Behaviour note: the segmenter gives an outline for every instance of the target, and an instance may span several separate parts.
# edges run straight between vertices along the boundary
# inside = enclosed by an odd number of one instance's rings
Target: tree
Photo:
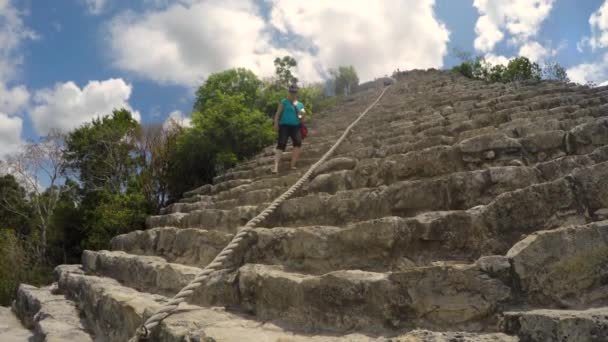
[[[289,56],[285,56],[281,58],[277,57],[274,61],[275,69],[275,74],[277,78],[279,85],[286,88],[291,84],[294,84],[298,82],[298,78],[294,76],[291,69],[297,67],[297,61],[293,57]]]
[[[147,125],[142,127],[142,133],[138,143],[139,153],[144,160],[142,162],[144,166],[141,170],[138,178],[144,196],[153,207],[152,212],[157,213],[163,207],[168,204],[169,198],[169,179],[171,170],[174,166],[171,162],[172,155],[176,149],[179,136],[183,134],[184,128],[177,123],[173,122],[165,124]]]
[[[253,107],[259,95],[260,88],[263,84],[252,71],[242,68],[237,68],[211,74],[204,84],[197,90],[194,108],[195,112],[203,112],[209,104],[217,100],[220,95],[242,95],[245,106]]]
[[[32,209],[26,197],[26,190],[18,183],[13,175],[8,174],[0,177],[0,229],[11,229],[22,234],[30,234]]]
[[[537,63],[531,62],[528,58],[524,57],[518,57],[510,60],[503,74],[502,78],[503,82],[523,81],[528,80],[532,80],[537,81],[541,80],[541,71],[540,67]]]
[[[336,94],[348,95],[352,92],[359,83],[357,73],[353,66],[340,66],[337,70],[333,69],[329,71],[335,81],[335,90]]]
[[[558,79],[562,81],[566,81],[565,70],[556,63],[548,67],[547,71],[542,71],[540,65],[524,57],[518,57],[510,60],[506,66],[502,65],[493,65],[487,61],[484,57],[479,56],[473,60],[466,54],[462,52],[458,54],[463,58],[463,62],[451,70],[457,72],[468,78],[483,80],[490,82],[513,82],[533,80],[531,81],[538,81],[544,78],[547,79]],[[545,77],[547,75],[551,76],[552,78]]]
[[[86,222],[84,219],[84,212],[80,203],[80,190],[77,183],[70,179],[66,179],[65,184],[61,186],[66,189],[61,191],[61,195],[52,215],[48,235],[48,260],[51,265],[73,263],[78,263],[82,252],[82,247],[81,243],[86,239]]]
[[[554,80],[564,82],[571,82],[567,75],[566,69],[556,62],[546,62],[543,68],[543,78],[549,80]]]
[[[78,175],[80,183],[80,198],[79,209],[82,216],[82,235],[84,239],[81,243],[81,248],[107,248],[111,237],[116,234],[144,228],[144,219],[151,211],[153,205],[146,197],[143,190],[142,171],[146,169],[145,158],[140,148],[141,127],[128,110],[114,110],[112,114],[83,125],[67,135],[65,152],[68,162],[67,169]],[[71,214],[69,209],[66,214]]]
[[[195,112],[192,116],[192,127],[185,130],[184,134],[178,138],[176,152],[172,161],[173,168],[170,177],[170,192],[173,197],[178,197],[185,191],[210,182],[214,176],[235,165],[239,161],[252,156],[274,140],[274,135],[270,118],[260,111],[246,105],[245,96],[224,94],[219,93],[217,100],[200,112]]]
[[[50,281],[51,270],[42,263],[42,256],[37,253],[38,249],[33,247],[31,243],[11,229],[0,229],[0,305],[7,306],[11,304],[19,284],[24,283],[35,285],[48,284]]]
[[[51,218],[63,191],[68,190],[60,186],[63,179],[63,173],[66,167],[66,162],[63,152],[63,138],[61,134],[53,133],[37,143],[31,142],[26,144],[21,152],[7,158],[7,163],[11,171],[23,184],[25,189],[29,194],[29,203],[32,210],[23,210],[18,202],[13,203],[6,199],[2,200],[0,204],[5,210],[11,211],[16,215],[29,218],[32,223],[37,229],[39,236],[39,242],[37,246],[40,250],[40,255],[46,258],[47,238]]]
[[[123,191],[132,175],[136,174],[141,161],[137,156],[133,157],[133,152],[137,150],[136,146],[139,134],[140,124],[132,118],[132,114],[127,110],[113,110],[112,114],[85,124],[69,133],[66,138],[65,156],[67,161],[66,169],[76,173],[85,191],[92,191],[106,188],[114,192],[119,192]]]

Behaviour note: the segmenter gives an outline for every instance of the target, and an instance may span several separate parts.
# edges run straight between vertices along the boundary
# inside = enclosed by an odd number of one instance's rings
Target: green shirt
[[[300,125],[300,121],[298,117],[298,113],[304,109],[304,105],[301,102],[297,101],[295,106],[298,112],[297,114],[293,104],[287,99],[283,99],[281,102],[283,106],[283,110],[280,116],[279,125],[298,126]]]

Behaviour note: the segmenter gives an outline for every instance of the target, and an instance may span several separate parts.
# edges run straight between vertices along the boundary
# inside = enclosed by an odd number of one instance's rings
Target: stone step
[[[87,330],[83,321],[82,321],[75,303],[68,300],[62,295],[51,293],[51,287],[38,288],[30,285],[21,284],[18,289],[17,298],[14,304],[14,309],[25,325],[34,331],[35,335],[34,339],[38,341],[60,342],[79,341],[93,341],[94,339]]]
[[[267,342],[285,341],[302,342],[306,341],[317,342],[334,342],[341,341],[364,342],[380,342],[389,339],[411,341],[430,339],[439,342],[447,342],[457,338],[461,341],[516,342],[516,338],[500,333],[490,333],[484,334],[453,332],[435,332],[420,330],[409,332],[390,332],[388,336],[372,336],[355,333],[341,335],[317,333],[313,334],[295,333],[273,323],[256,321],[254,317],[241,314],[235,315],[219,308],[207,308],[191,305],[181,304],[180,310],[162,321],[158,327],[152,331],[151,339],[160,342],[180,342],[186,340],[216,341],[229,342],[254,341]],[[98,330],[98,335],[112,341],[126,341],[144,320],[163,304],[167,302],[167,298],[137,291],[121,285],[113,279],[86,275],[76,266],[63,265],[56,268],[60,288],[71,296],[78,299],[87,319]]]
[[[453,167],[443,172],[456,172],[465,169],[478,168],[490,163],[501,165],[506,162],[533,163],[554,159],[569,153],[583,154],[607,143],[608,139],[607,118],[600,118],[575,127],[568,132],[558,130],[535,134],[519,139],[510,138],[500,133],[491,133],[473,137],[465,140],[452,147],[444,146],[437,146],[419,150],[421,148],[444,142],[441,138],[424,140],[413,146],[401,146],[401,151],[413,151],[409,153],[392,155],[383,159],[390,163],[401,165],[412,164],[422,158],[421,171],[417,167],[412,172],[397,176],[397,179],[408,178],[412,173],[423,174],[425,167],[433,171],[430,176],[438,175],[441,168],[427,166],[424,159],[430,159],[430,162],[438,160],[434,156],[440,152],[440,157],[449,158],[441,161],[445,164],[451,165]],[[257,184],[242,189],[259,189],[266,186],[265,182],[259,182],[244,181],[244,183],[237,183],[237,185],[255,183]],[[229,190],[235,187],[231,184],[222,183],[207,189],[214,189],[221,185],[224,192],[229,191],[227,197],[234,196]],[[358,164],[358,168],[368,168],[370,163],[378,164],[378,160],[370,159]],[[347,179],[357,170],[353,170],[350,174],[338,176],[342,180]],[[370,149],[373,154],[378,153],[372,148]],[[391,152],[400,152],[400,149],[396,149]],[[361,157],[373,157],[371,156],[357,156]],[[457,160],[462,159],[463,163]],[[377,169],[382,169],[378,165]]]
[[[361,136],[357,137],[363,140],[369,140],[365,138],[365,133],[370,132],[369,128],[375,128],[377,129],[381,127],[374,127],[376,126],[367,127],[366,125],[367,129],[363,131],[364,136]],[[386,137],[390,137],[390,139],[395,139],[395,133],[397,132],[393,132],[389,131],[386,135]],[[431,121],[426,123],[427,127],[428,130],[437,124]],[[395,126],[395,123],[391,121],[384,125],[388,126],[386,127],[391,127]],[[411,121],[407,120],[406,122],[409,122],[411,126],[412,125],[416,125],[416,121]],[[491,117],[495,117],[497,116],[492,113],[488,112],[488,116]],[[376,135],[375,131],[373,129],[371,132],[372,135]],[[271,158],[268,158],[267,163],[269,163],[272,161]],[[378,118],[375,118],[374,122],[379,122]],[[602,102],[601,101],[597,101],[593,104],[597,104]],[[561,97],[557,97],[558,101],[562,98]],[[524,114],[527,112],[523,112],[520,114]],[[552,99],[553,102],[556,99]],[[509,110],[514,110],[510,108]],[[461,116],[465,114],[460,114]],[[559,102],[556,104],[560,104]],[[410,134],[412,133],[408,133],[406,134]]]
[[[395,163],[399,165],[406,164],[422,163],[419,168],[409,167],[414,170],[403,175],[380,175],[386,179],[380,182],[390,182],[393,178],[402,179],[415,174],[419,176],[432,176],[482,167],[492,163],[503,164],[509,161],[522,164],[541,162],[557,158],[568,153],[587,153],[598,146],[602,146],[606,139],[602,138],[604,131],[605,119],[599,119],[595,121],[581,125],[574,129],[572,134],[557,130],[532,135],[528,137],[519,139],[513,139],[499,133],[490,133],[463,140],[454,147],[440,146],[424,148],[436,144],[441,144],[444,138],[438,137],[424,140],[412,146],[401,146],[402,151],[412,150],[405,154],[396,154],[386,158],[365,160],[357,163],[355,169],[345,174],[341,173],[324,177],[325,181],[339,181],[343,183],[361,174],[365,176],[370,173],[366,169],[373,168],[376,174]],[[241,194],[245,191],[264,189],[270,186],[268,178],[257,182],[250,182],[248,186],[240,186],[237,191],[225,190],[222,199],[229,199]],[[428,166],[426,164],[438,160],[437,153],[444,163],[444,168]],[[295,181],[298,177],[294,174],[293,177],[277,179],[277,183],[282,182],[287,179]],[[353,182],[365,184],[369,181],[364,178]],[[445,171],[445,163],[453,167]],[[182,211],[170,209],[162,213]],[[425,169],[432,172],[425,175]],[[376,180],[373,184],[382,184]],[[320,175],[326,171],[316,172]]]
[[[605,302],[608,297],[607,285],[601,280],[606,277],[605,258],[608,248],[608,220],[588,225],[538,232],[519,242],[504,256],[482,257],[473,264],[425,267],[396,272],[384,273],[357,271],[337,271],[318,276],[287,272],[282,267],[256,264],[247,264],[239,269],[239,286],[241,305],[262,320],[273,319],[283,321],[286,325],[305,329],[364,330],[368,331],[403,328],[408,326],[473,330],[495,329],[496,315],[506,308],[516,305],[515,297],[520,290],[531,305],[558,306],[570,308],[595,306]],[[592,255],[596,260],[587,267],[581,261],[587,261]]]
[[[23,326],[17,317],[10,308],[0,306],[0,341],[13,342],[33,341],[34,337],[33,333],[29,330],[24,327]]]
[[[608,307],[602,307],[585,310],[560,310],[542,309],[529,311],[513,312],[506,312],[502,325],[504,330],[508,333],[518,336],[520,341],[549,341],[572,342],[584,341],[589,342],[600,342],[608,340]]]
[[[117,280],[122,284],[137,290],[171,297],[176,294],[201,272],[201,268],[166,262],[162,257],[133,255],[118,251],[84,251],[82,259],[82,264],[84,272],[94,275],[102,275]],[[219,271],[212,274],[208,280],[189,298],[189,303],[207,306],[219,304],[223,306],[238,306],[238,293],[236,289],[235,275],[227,271]]]
[[[141,255],[160,256],[173,263],[177,263],[197,267],[204,267],[211,262],[220,251],[231,241],[233,234],[226,233],[214,230],[191,229],[183,229],[172,227],[157,228],[133,232],[116,236],[111,241],[111,248],[115,251],[123,251],[130,254]]]
[[[526,169],[512,168],[517,172],[505,172],[508,168],[496,169],[494,176],[490,176],[492,170],[481,173],[484,177],[459,178],[457,173],[447,178],[454,179],[455,191],[441,192],[441,179],[435,188],[431,187],[425,193],[414,191],[418,187],[411,187],[412,182],[399,182],[388,187],[368,188],[337,192],[333,195],[319,193],[287,200],[263,224],[277,226],[337,225],[393,215],[408,216],[427,210],[446,210],[456,207],[466,209],[484,200],[476,195],[467,200],[467,191],[475,189],[474,182],[493,185],[486,189],[487,204],[475,209],[483,223],[480,228],[487,232],[489,227],[519,225],[528,229],[515,228],[511,233],[508,229],[499,229],[496,238],[507,239],[512,245],[515,232],[529,233],[532,228],[550,227],[560,220],[570,219],[577,222],[593,216],[595,212],[607,207],[608,190],[604,185],[594,186],[604,177],[608,176],[608,161],[576,170],[570,175],[548,182],[530,185],[536,179],[533,172],[520,172]],[[237,207],[231,210],[200,210],[185,214],[181,213],[148,218],[149,227],[171,226],[185,228],[196,227],[234,232],[239,225],[259,212],[264,206],[258,207]],[[505,214],[507,210],[513,214],[508,221],[500,216]],[[480,190],[475,193],[483,197],[484,192]],[[525,175],[529,174],[529,179],[520,179]],[[485,189],[482,185],[476,189]]]
[[[505,256],[482,257],[472,264],[423,267],[416,267],[396,272],[382,273],[350,270],[332,272],[321,275],[311,275],[286,271],[285,267],[259,264],[247,264],[239,269],[237,287],[235,278],[228,273],[218,274],[192,299],[202,304],[235,306],[239,305],[263,320],[281,320],[289,325],[312,331],[320,329],[375,331],[413,327],[463,329],[468,330],[491,329],[501,308],[512,304],[516,288],[530,305],[576,307],[597,305],[608,299],[608,286],[602,281],[608,274],[603,266],[608,259],[608,220],[587,225],[536,232],[514,245]],[[82,259],[86,269],[104,274],[108,272],[127,284],[141,283],[153,278],[157,282],[167,281],[163,274],[167,268],[189,275],[188,269],[171,265],[158,259],[132,256],[114,252],[87,252],[87,257]],[[153,276],[146,275],[142,268],[149,268]],[[174,292],[179,291],[180,286],[174,285]],[[90,269],[89,264],[94,264],[96,269]],[[148,289],[159,289],[157,284]],[[173,276],[169,281],[183,277]],[[143,266],[128,265],[135,262]],[[111,261],[122,258],[123,262]]]
[[[432,128],[435,124],[432,122],[428,123],[427,122],[428,128]],[[390,131],[388,135],[387,133],[387,136],[394,138],[394,133]],[[272,158],[267,158],[266,163],[270,164],[272,162]],[[561,101],[567,101],[560,97],[557,97],[558,101],[561,99]],[[595,101],[594,104],[597,104],[603,102],[601,101]],[[394,125],[394,123],[390,121],[389,126],[389,127]],[[550,100],[553,101],[557,101],[554,99]],[[379,121],[376,118],[375,122]],[[560,102],[556,103],[560,105]],[[218,180],[220,179],[224,179],[222,178],[218,178]],[[363,137],[357,137],[360,138],[365,138]],[[514,110],[510,108],[509,110]],[[495,115],[491,117],[496,117]],[[363,139],[361,140],[365,140],[367,139]],[[323,148],[323,150],[325,149],[327,148]],[[524,111],[522,114],[525,113]],[[490,115],[490,113],[487,114]],[[551,103],[553,102],[548,102]]]
[[[508,127],[509,129],[509,131],[513,131],[515,129],[513,125],[512,125]],[[557,126],[557,128],[568,128],[570,127],[566,127],[562,125],[563,126]],[[271,163],[272,162],[272,158],[268,158],[268,163]],[[529,123],[525,122],[523,122],[527,125],[529,125]],[[522,132],[518,133],[518,134],[522,134],[520,133]],[[264,171],[265,173],[265,170]]]

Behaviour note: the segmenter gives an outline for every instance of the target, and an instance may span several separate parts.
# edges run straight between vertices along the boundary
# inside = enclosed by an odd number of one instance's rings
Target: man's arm
[[[299,110],[297,114],[300,121],[303,122],[305,121],[305,116],[306,112],[303,104],[300,103],[301,107],[302,106],[300,110]]]
[[[278,106],[277,110],[275,114],[274,121],[274,129],[277,130],[278,130],[279,122],[281,114],[283,110],[283,105],[281,101]]]

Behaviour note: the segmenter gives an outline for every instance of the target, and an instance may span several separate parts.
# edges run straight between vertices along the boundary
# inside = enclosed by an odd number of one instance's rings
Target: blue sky
[[[484,56],[497,63],[524,54],[540,62],[547,60],[557,61],[567,68],[570,78],[581,83],[592,81],[598,84],[608,80],[608,7],[603,0],[435,0],[334,1],[250,0],[55,0],[0,0],[0,156],[17,151],[26,139],[34,139],[55,129],[69,130],[99,115],[107,114],[113,107],[128,107],[143,123],[164,122],[169,116],[181,120],[189,116],[195,89],[210,73],[237,66],[250,68],[262,77],[272,76],[272,58],[286,54],[294,55],[300,63],[297,73],[306,83],[322,80],[328,68],[350,64],[355,66],[364,81],[400,69],[449,67],[459,62],[450,52],[454,48]]]

